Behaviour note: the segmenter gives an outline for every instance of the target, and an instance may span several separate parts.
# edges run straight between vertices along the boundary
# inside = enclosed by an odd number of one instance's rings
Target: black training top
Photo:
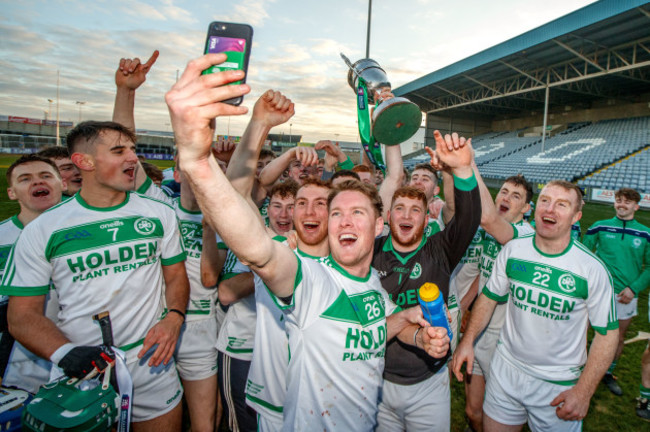
[[[463,256],[479,225],[481,216],[480,196],[475,177],[467,179],[454,178],[455,215],[444,230],[430,237],[424,237],[417,249],[407,254],[402,254],[394,250],[391,235],[376,239],[374,248],[373,267],[378,271],[382,285],[395,303],[403,309],[419,305],[417,291],[425,282],[432,282],[438,285],[446,304],[448,300],[450,275]],[[449,352],[444,359],[434,359],[419,348],[404,344],[395,338],[387,343],[384,374],[384,378],[397,384],[408,385],[420,382],[428,378],[442,368],[449,358]]]

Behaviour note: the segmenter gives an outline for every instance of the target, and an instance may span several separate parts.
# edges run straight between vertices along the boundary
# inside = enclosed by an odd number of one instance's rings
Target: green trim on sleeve
[[[269,403],[261,399],[246,393],[245,397],[249,400],[262,406],[272,411],[279,412],[277,413],[282,413],[283,411],[283,407],[281,406],[276,406]]]
[[[184,251],[179,254],[175,256],[168,258],[161,258],[161,264],[166,266],[175,264],[186,260],[186,254]]]
[[[338,168],[341,170],[351,170],[354,168],[354,164],[351,160],[349,156],[347,156],[347,159],[343,162],[341,162],[337,163]]]
[[[147,176],[145,180],[141,186],[136,190],[137,193],[144,194],[149,188],[153,183],[153,181]]]
[[[217,245],[217,249],[222,250],[227,250],[228,248],[226,244],[222,242],[218,242]]]
[[[392,313],[391,315],[395,315],[394,314],[402,311],[403,309],[402,310],[401,306],[396,305],[396,307]]]
[[[45,295],[49,293],[50,288],[49,284],[45,286],[33,287],[6,286],[0,286],[0,295],[15,296],[25,297],[30,296],[34,296]]]
[[[482,291],[482,295],[483,294],[490,299],[499,302],[506,302],[508,299],[508,294],[507,294],[503,296],[499,296],[492,292],[485,286]]]
[[[473,173],[470,177],[464,179],[454,176],[453,175],[454,183],[454,187],[462,191],[470,191],[477,187],[477,181]]]
[[[596,332],[602,335],[606,335],[609,330],[611,330],[618,329],[619,325],[617,320],[616,322],[612,322],[608,323],[606,327],[604,327],[592,326],[595,332]]]

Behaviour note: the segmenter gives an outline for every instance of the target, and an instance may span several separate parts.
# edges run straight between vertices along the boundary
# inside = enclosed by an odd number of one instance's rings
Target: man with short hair
[[[532,430],[579,431],[588,410],[590,400],[615,351],[618,335],[618,324],[615,317],[611,279],[601,262],[579,242],[571,239],[571,225],[581,217],[581,195],[576,185],[565,181],[551,181],[540,191],[535,214],[537,232],[508,242],[498,255],[490,279],[474,305],[467,329],[454,354],[452,368],[458,379],[462,381],[461,366],[467,361],[467,373],[471,375],[475,340],[488,323],[497,302],[508,302],[505,320],[491,366],[483,409],[483,427],[485,431],[519,431],[527,421]],[[586,344],[588,322],[596,332],[587,356]]]
[[[453,213],[452,209],[443,210],[444,204],[440,207],[435,203],[441,199],[438,196],[440,189],[438,185],[439,179],[437,172],[430,164],[417,164],[411,175],[408,185],[420,189],[425,195],[427,200],[429,213],[429,221],[426,233],[427,236],[431,236],[443,230],[446,222],[450,221],[453,217]],[[449,178],[446,185],[453,194],[453,179]],[[436,207],[438,213],[434,216],[431,211],[432,207]]]
[[[376,192],[357,182],[346,183],[329,195],[328,236],[332,259],[326,264],[296,256],[292,250],[266,236],[256,214],[217,169],[213,158],[208,152],[214,115],[244,114],[246,108],[227,106],[219,101],[247,93],[250,89],[247,85],[231,86],[223,85],[243,78],[243,71],[220,72],[205,80],[200,73],[209,66],[225,61],[225,55],[206,55],[190,63],[179,81],[166,95],[179,151],[179,159],[187,173],[208,221],[215,227],[229,247],[259,275],[273,295],[278,306],[284,309],[292,356],[287,377],[287,398],[284,408],[284,430],[320,429],[371,430],[375,423],[377,394],[380,386],[385,342],[397,334],[405,341],[414,339],[417,317],[400,314],[389,316],[395,308],[370,267],[374,237],[382,231],[381,204]],[[415,341],[435,357],[444,356],[448,349],[448,339],[442,328],[426,328]]]
[[[40,150],[37,155],[50,160],[55,163],[63,181],[66,185],[66,189],[64,191],[64,195],[68,197],[73,196],[83,186],[79,169],[73,163],[66,147],[58,146],[52,146]]]
[[[532,186],[522,175],[508,177],[502,185],[493,202],[489,192],[478,175],[482,198],[483,212],[481,219],[482,228],[479,229],[477,234],[480,239],[478,262],[465,266],[462,271],[472,273],[472,266],[478,266],[478,283],[469,287],[458,287],[465,292],[462,299],[464,304],[471,303],[482,291],[493,271],[494,263],[504,244],[511,239],[520,237],[534,232],[533,228],[523,220],[523,216],[528,209],[528,203],[532,196]],[[482,430],[482,409],[486,382],[489,378],[490,365],[505,318],[506,302],[497,305],[486,329],[478,338],[474,348],[475,354],[472,375],[466,382],[466,413],[471,427],[478,431]],[[479,170],[475,167],[475,174]],[[464,288],[471,288],[467,292]]]
[[[365,165],[361,164],[353,167],[352,171],[356,173],[360,177],[361,181],[369,185],[376,186],[374,182],[372,169]]]
[[[341,183],[345,181],[352,180],[356,180],[361,181],[359,175],[355,172],[351,170],[339,170],[333,174],[333,175],[330,179],[330,183],[332,187],[336,186]]]
[[[616,307],[619,325],[619,340],[615,358],[603,378],[603,382],[614,395],[621,396],[622,390],[613,374],[616,364],[622,353],[624,345],[625,334],[632,320],[637,314],[637,303],[639,294],[650,285],[650,229],[633,218],[639,209],[640,195],[636,190],[628,188],[621,188],[615,192],[615,200],[614,207],[616,214],[614,218],[595,222],[587,231],[583,240],[583,244],[597,255],[604,263],[612,277],[616,296]]]
[[[0,281],[12,248],[24,228],[41,214],[61,201],[62,191],[66,188],[56,165],[49,159],[31,154],[22,156],[12,163],[6,173],[8,187],[7,192],[10,199],[18,202],[21,210],[18,214],[0,223]],[[0,350],[7,355],[7,367],[2,377],[2,384],[6,387],[17,387],[35,394],[38,390],[39,386],[49,381],[51,362],[37,356],[20,344],[14,341],[7,328],[7,307],[8,297],[2,296],[0,303],[1,310],[0,323],[2,329],[1,346],[13,348]],[[58,312],[58,304],[55,291],[51,289],[47,295],[46,315],[55,322]]]
[[[69,376],[83,378],[89,373],[102,371],[111,360],[111,353],[102,345],[101,331],[91,317],[103,311],[110,311],[115,345],[126,352],[126,363],[134,382],[132,419],[138,430],[167,431],[180,429],[182,391],[172,357],[187,306],[189,286],[184,264],[185,254],[174,210],[166,204],[133,192],[138,161],[135,151],[135,137],[131,131],[116,122],[90,122],[79,123],[68,135],[68,147],[72,160],[82,173],[83,187],[75,197],[50,210],[47,218],[38,218],[26,227],[17,243],[1,287],[0,292],[9,296],[9,326],[16,339],[38,355],[49,358]],[[50,279],[56,288],[62,308],[56,325],[44,316],[43,307]]]
[[[436,283],[447,306],[449,299],[449,282],[452,271],[463,255],[479,225],[481,212],[479,191],[471,167],[471,148],[467,147],[464,151],[453,152],[461,159],[453,169],[457,214],[443,232],[433,236],[426,236],[428,202],[424,192],[414,187],[404,187],[397,189],[393,195],[388,216],[390,234],[375,240],[373,267],[379,272],[382,285],[397,304],[401,308],[418,307],[418,290],[424,283]],[[450,427],[450,398],[449,375],[446,365],[446,359],[433,359],[418,349],[394,340],[387,344],[384,383],[380,400],[377,431],[409,430],[448,431]],[[437,149],[449,144],[464,145],[465,139],[454,134],[443,138],[439,131],[434,131]],[[401,163],[394,167],[389,164],[387,177],[382,187],[391,181],[392,170],[398,174],[393,181],[398,184],[401,180]],[[386,149],[387,160],[389,156],[391,149]]]

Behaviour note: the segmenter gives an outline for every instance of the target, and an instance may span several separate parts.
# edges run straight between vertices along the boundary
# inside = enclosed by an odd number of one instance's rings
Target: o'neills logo
[[[152,234],[155,228],[155,224],[147,218],[138,218],[134,223],[134,228],[139,234],[144,235],[148,235]]]
[[[113,222],[100,225],[100,229],[112,228],[119,227],[123,226],[124,224],[122,221],[118,220],[114,221]]]

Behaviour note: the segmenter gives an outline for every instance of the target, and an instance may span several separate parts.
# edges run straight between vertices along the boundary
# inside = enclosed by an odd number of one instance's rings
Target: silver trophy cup
[[[405,141],[414,135],[420,127],[422,115],[418,106],[407,99],[402,97],[394,97],[382,101],[381,94],[391,90],[391,85],[385,72],[375,60],[367,58],[359,60],[352,64],[346,56],[341,53],[342,58],[349,68],[348,77],[348,83],[355,93],[358,91],[360,78],[365,82],[368,92],[368,102],[372,104],[379,102],[372,115],[372,134],[377,142],[387,145],[396,145]]]

